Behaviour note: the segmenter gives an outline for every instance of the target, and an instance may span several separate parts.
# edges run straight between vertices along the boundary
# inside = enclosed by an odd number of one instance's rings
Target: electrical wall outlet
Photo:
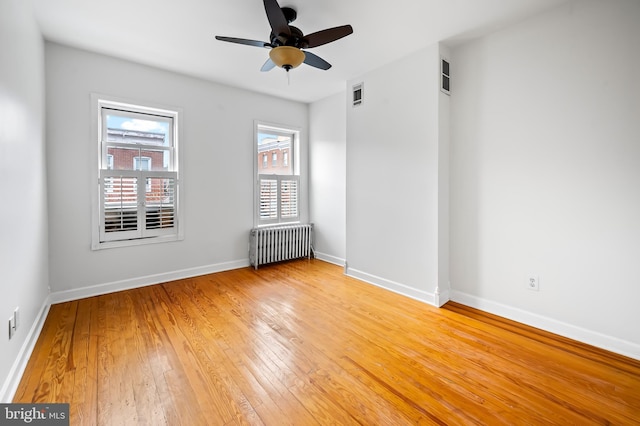
[[[10,316],[8,322],[9,334],[9,339],[11,339],[15,333],[15,318],[12,314],[11,318]]]
[[[14,319],[15,327],[16,331],[17,331],[20,325],[19,314],[19,307],[16,307],[14,311]]]
[[[534,291],[539,291],[539,277],[536,275],[529,275],[527,278],[527,282],[526,284],[528,289]]]

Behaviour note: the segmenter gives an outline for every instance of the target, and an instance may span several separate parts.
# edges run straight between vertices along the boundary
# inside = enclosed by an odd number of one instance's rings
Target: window
[[[143,157],[137,156],[139,157],[134,157],[133,170],[139,170],[148,171],[152,170],[151,167],[151,157]]]
[[[94,213],[93,249],[180,239],[178,193],[179,189],[177,143],[178,112],[96,98],[98,146],[98,184]]]
[[[258,124],[256,131],[256,148],[257,192],[256,223],[260,225],[297,222],[300,218],[299,207],[300,177],[295,162],[295,151],[299,136],[299,132],[295,130],[274,127]],[[264,164],[268,152],[271,152],[272,166],[268,173],[264,170]],[[282,164],[278,164],[279,153],[281,153],[283,160]],[[261,159],[263,163],[263,168],[258,167]]]

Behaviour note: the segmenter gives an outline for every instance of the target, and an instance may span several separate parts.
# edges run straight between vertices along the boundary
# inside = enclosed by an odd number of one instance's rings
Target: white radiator
[[[259,265],[299,258],[306,257],[310,258],[312,253],[313,228],[313,224],[298,224],[294,225],[289,225],[259,228],[252,229],[250,233],[250,251],[249,255],[250,263],[257,269]]]

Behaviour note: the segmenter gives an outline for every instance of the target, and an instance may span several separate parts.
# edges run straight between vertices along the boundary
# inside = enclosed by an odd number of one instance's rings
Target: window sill
[[[146,245],[151,244],[164,243],[184,240],[184,236],[178,235],[167,235],[165,236],[160,236],[127,240],[110,241],[102,242],[97,242],[92,243],[92,250],[98,250],[114,248],[128,247]]]

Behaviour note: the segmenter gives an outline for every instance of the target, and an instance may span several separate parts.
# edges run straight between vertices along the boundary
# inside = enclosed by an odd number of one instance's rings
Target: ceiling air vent
[[[447,59],[441,58],[441,91],[446,94],[450,96],[450,65]]]
[[[361,105],[363,100],[363,83],[360,83],[353,86],[353,92],[352,90],[353,95],[352,99],[353,107],[355,107]]]

